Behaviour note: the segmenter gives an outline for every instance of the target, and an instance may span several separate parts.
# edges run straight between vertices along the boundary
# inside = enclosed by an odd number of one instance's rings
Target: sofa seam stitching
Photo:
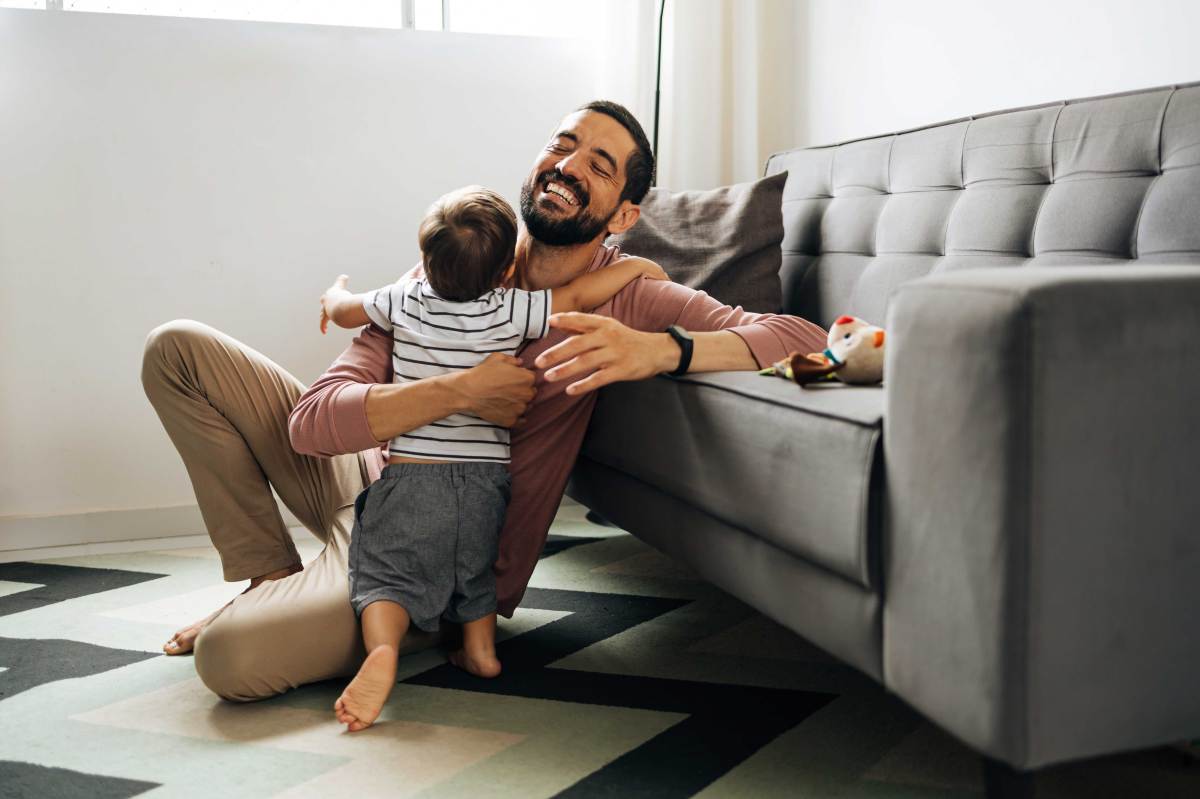
[[[788,557],[801,562],[806,566],[838,580],[866,594],[879,596],[878,588],[860,583],[857,579],[840,572],[828,565],[803,554],[799,554],[738,524],[691,504],[684,498],[667,489],[649,482],[645,479],[618,467],[589,455],[581,454],[579,457],[660,493],[681,504],[687,504],[696,512],[745,534],[757,542],[773,548]],[[880,652],[882,655],[882,641],[880,641]]]
[[[1133,229],[1133,239],[1131,245],[1131,259],[1137,260],[1141,258],[1140,245],[1140,226],[1146,205],[1156,185],[1163,173],[1162,146],[1163,132],[1165,125],[1165,120],[1169,107],[1179,88],[1173,88],[1164,103],[1158,122],[1157,161],[1157,172],[1149,184],[1139,206]]]
[[[861,566],[863,570],[862,578],[865,584],[871,588],[871,577],[868,553],[870,532],[869,525],[869,503],[871,484],[871,476],[873,472],[877,439],[882,430],[875,430],[870,438],[870,456],[866,459],[865,472],[862,476],[860,492],[857,526],[863,533],[862,537],[857,537],[858,552],[856,552],[856,560]]]
[[[1051,282],[1023,288],[1008,288],[995,286],[963,285],[948,285],[924,282],[920,279],[915,280],[901,286],[893,293],[893,299],[902,295],[906,296],[914,292],[937,291],[965,292],[1024,298],[1032,296],[1035,292],[1064,285],[1095,287],[1113,286],[1113,281],[1102,278],[1089,279],[1064,282]],[[1117,284],[1123,279],[1125,274],[1131,278],[1145,275],[1144,270],[1155,266],[1173,273],[1170,278],[1178,275],[1193,276],[1186,274],[1188,269],[1197,269],[1200,264],[1183,264],[1178,266],[1162,265],[1153,265],[1133,271],[1121,270],[1123,274],[1117,276]]]
[[[1032,709],[1029,704],[1030,662],[1029,652],[1031,591],[1035,583],[1030,572],[1034,516],[1035,460],[1033,456],[1035,416],[1034,411],[1035,390],[1033,384],[1036,374],[1033,352],[1036,338],[1032,330],[1036,316],[1032,304],[1022,301],[1021,308],[1024,323],[1021,327],[1024,338],[1024,367],[1027,373],[1027,380],[1023,381],[1025,392],[1024,401],[1027,424],[1025,435],[1023,458],[1025,462],[1025,508],[1026,514],[1025,535],[1015,537],[1020,543],[1020,563],[1016,574],[1024,583],[1020,596],[1020,631],[1019,650],[1021,662],[1018,706],[1021,710],[1021,739],[1018,743],[1018,765],[1027,766],[1030,744]]]
[[[1037,210],[1031,230],[1027,250],[1029,259],[1036,258],[1037,254],[1035,250],[1036,234],[1042,213],[1051,188],[1054,184],[1054,145],[1058,122],[1067,103],[1063,102],[1059,107],[1052,124],[1049,140],[1049,178]]]
[[[794,410],[822,418],[829,419],[869,429],[880,429],[882,425],[882,418],[877,422],[865,422],[836,415],[832,413],[787,404],[777,400],[756,395],[742,390],[698,380],[688,379],[683,376],[676,377],[665,375],[657,375],[659,377],[683,384],[699,386],[718,390],[744,397],[778,407]]]
[[[960,184],[958,188],[962,190],[966,188],[965,181],[965,145],[971,124],[975,121],[975,117],[971,116],[967,121],[964,131],[962,140],[960,144]]]

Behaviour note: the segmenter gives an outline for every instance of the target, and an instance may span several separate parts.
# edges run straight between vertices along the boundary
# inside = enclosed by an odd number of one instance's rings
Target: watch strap
[[[675,370],[668,373],[673,376],[680,376],[686,374],[689,368],[692,359],[694,342],[691,336],[678,325],[672,325],[665,330],[674,340],[679,346],[681,350],[681,356],[678,364]]]

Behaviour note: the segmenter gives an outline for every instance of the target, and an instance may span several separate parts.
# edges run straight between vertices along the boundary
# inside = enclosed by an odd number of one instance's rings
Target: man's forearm
[[[408,432],[456,413],[468,410],[468,404],[462,392],[458,390],[454,381],[457,375],[444,375],[406,383],[377,384],[372,386],[366,394],[365,405],[368,426],[378,442],[387,441],[400,434]]]
[[[757,370],[758,365],[746,342],[733,331],[722,330],[709,332],[692,332],[693,353],[688,372],[703,372],[733,370]],[[668,333],[652,334],[655,341],[656,361],[659,372],[671,372],[677,368],[681,355],[680,347]]]

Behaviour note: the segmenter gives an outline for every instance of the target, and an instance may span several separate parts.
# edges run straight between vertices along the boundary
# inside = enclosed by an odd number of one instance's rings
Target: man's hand
[[[570,312],[551,315],[549,325],[577,334],[541,354],[534,363],[540,368],[549,368],[544,377],[551,382],[587,375],[584,379],[571,383],[565,390],[567,394],[575,395],[591,391],[613,382],[643,379],[674,368],[679,360],[679,348],[666,333],[650,333],[634,330],[611,318],[585,313]]]
[[[489,422],[505,427],[511,427],[516,423],[536,394],[534,372],[523,367],[517,357],[494,352],[478,365],[455,375],[455,389],[459,394],[465,409]]]

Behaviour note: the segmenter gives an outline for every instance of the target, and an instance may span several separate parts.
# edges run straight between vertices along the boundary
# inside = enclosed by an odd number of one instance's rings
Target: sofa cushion
[[[766,173],[789,173],[782,200],[785,230],[781,271],[785,310],[826,326],[843,313],[881,322],[895,290],[906,282],[949,271],[984,267],[1130,265],[1142,262],[1193,264],[1200,262],[1200,227],[1195,223],[1200,206],[1200,147],[1200,84],[1188,84],[1005,111],[832,146],[792,150],[771,156]]]
[[[784,229],[781,202],[787,175],[783,172],[760,180],[706,191],[671,192],[657,188],[651,190],[640,204],[641,217],[632,229],[610,240],[627,252],[655,261],[678,283],[704,291],[724,303],[756,312],[779,312],[782,302],[780,270]]]
[[[632,476],[713,516],[867,588],[877,586],[875,564],[881,475],[880,448],[884,399],[883,388],[827,384],[803,390],[789,381],[748,372],[723,372],[609,385],[601,392],[582,451],[588,458]]]

